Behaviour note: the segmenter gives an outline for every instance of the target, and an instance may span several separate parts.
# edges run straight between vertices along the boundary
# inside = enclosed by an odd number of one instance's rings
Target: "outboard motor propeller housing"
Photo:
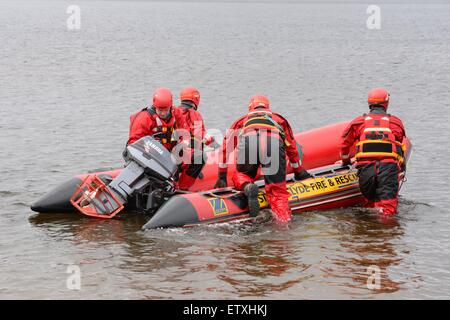
[[[126,147],[126,152],[124,152],[124,157],[127,164],[123,171],[111,182],[107,186],[99,179],[96,176],[89,181],[85,181],[77,190],[71,198],[71,202],[78,210],[87,215],[104,218],[111,218],[123,209],[123,205],[127,202],[129,198],[137,194],[136,200],[145,203],[137,205],[145,210],[155,209],[162,200],[161,191],[172,192],[174,191],[173,178],[178,169],[175,157],[160,143],[156,140],[149,136],[147,136]],[[142,193],[147,190],[147,199],[143,200]]]

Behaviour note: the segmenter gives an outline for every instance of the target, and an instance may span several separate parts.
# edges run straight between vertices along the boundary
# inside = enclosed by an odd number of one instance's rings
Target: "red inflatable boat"
[[[287,186],[290,194],[290,205],[294,213],[305,211],[353,206],[362,203],[362,197],[359,191],[358,180],[354,169],[335,164],[340,160],[339,140],[342,133],[348,122],[343,122],[296,134],[295,137],[303,152],[303,166],[315,177],[301,182],[290,181]],[[219,151],[215,150],[208,153],[208,160],[202,172],[202,176],[191,188],[189,193],[183,193],[175,192],[172,196],[167,197],[144,228],[189,226],[201,223],[214,223],[240,219],[248,219],[247,201],[243,194],[233,189],[231,178],[236,166],[230,163],[228,178],[229,188],[212,190],[217,179]],[[32,205],[31,209],[40,213],[63,212],[77,212],[70,200],[83,181],[87,184],[94,179],[100,178],[106,185],[122,173],[123,168],[114,170],[97,172],[79,175],[62,184],[50,192],[41,199]],[[139,209],[139,201],[132,200],[125,203],[125,211]],[[259,198],[261,207],[266,207],[267,203],[263,189],[263,181],[258,181],[261,188]],[[411,142],[407,138],[404,142],[406,146],[405,161],[408,161],[411,151]],[[288,167],[288,179],[292,178],[291,171]]]

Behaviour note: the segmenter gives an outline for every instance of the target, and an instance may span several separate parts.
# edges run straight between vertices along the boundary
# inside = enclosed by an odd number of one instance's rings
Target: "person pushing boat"
[[[227,186],[227,171],[230,152],[237,147],[237,156],[236,171],[232,179],[236,189],[243,190],[248,199],[248,204],[250,216],[256,217],[260,209],[258,198],[259,189],[254,182],[257,178],[259,169],[264,177],[266,194],[276,223],[288,223],[291,219],[291,210],[288,204],[289,195],[286,189],[286,155],[295,174],[295,179],[300,180],[312,177],[302,166],[299,151],[290,125],[287,120],[280,115],[271,111],[268,98],[262,95],[256,95],[251,98],[248,107],[248,113],[235,121],[225,136],[221,148],[221,161],[219,165],[218,179],[215,186],[220,188]]]
[[[365,207],[378,208],[380,212],[386,215],[392,215],[397,213],[400,173],[406,170],[406,165],[404,159],[405,146],[403,142],[406,136],[404,125],[398,117],[386,113],[389,105],[390,95],[385,88],[375,88],[369,92],[368,97],[369,113],[358,117],[349,123],[342,135],[341,142],[341,155],[343,164],[351,164],[350,149],[356,144],[355,164],[358,171],[360,189],[366,200]]]

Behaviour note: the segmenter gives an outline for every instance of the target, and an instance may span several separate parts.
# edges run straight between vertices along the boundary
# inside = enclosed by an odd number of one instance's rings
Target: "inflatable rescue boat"
[[[219,150],[207,152],[207,162],[200,177],[188,192],[176,190],[174,180],[178,167],[172,154],[157,141],[148,136],[127,147],[125,159],[127,165],[123,168],[78,175],[56,187],[31,206],[31,210],[42,213],[80,213],[99,218],[111,218],[120,212],[143,212],[151,216],[144,229],[167,227],[187,227],[199,224],[226,222],[234,220],[249,220],[247,200],[243,193],[233,189],[231,178],[236,166],[230,163],[228,171],[228,188],[214,189],[214,185],[217,178]],[[340,158],[339,139],[348,122],[343,122],[296,134],[295,139],[303,154],[302,161],[303,165],[314,177],[301,181],[294,181],[291,167],[287,171],[287,188],[290,195],[289,204],[294,214],[309,210],[319,210],[354,206],[363,203],[363,198],[359,190],[357,173],[353,167],[338,164]],[[265,209],[268,205],[264,190],[264,181],[258,179],[260,207]],[[405,139],[404,143],[406,147],[404,157],[408,162],[411,152],[410,140]]]

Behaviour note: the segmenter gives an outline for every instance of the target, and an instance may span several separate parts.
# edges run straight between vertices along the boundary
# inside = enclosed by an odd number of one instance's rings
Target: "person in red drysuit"
[[[384,215],[392,215],[397,213],[397,209],[400,173],[406,169],[404,163],[404,149],[403,140],[406,135],[404,125],[399,118],[387,113],[390,95],[384,88],[375,88],[368,93],[368,101],[370,112],[351,121],[344,131],[341,138],[341,157],[344,164],[351,164],[350,154],[351,148],[356,144],[355,165],[358,170],[359,184],[362,193],[366,199],[365,207],[379,208]]]
[[[178,189],[187,190],[193,185],[200,174],[206,162],[205,155],[203,151],[205,145],[211,145],[214,141],[214,137],[207,135],[206,132],[203,119],[201,115],[197,110],[200,102],[200,92],[195,88],[189,87],[183,89],[180,94],[181,105],[176,110],[178,122],[177,129],[185,129],[189,134],[189,141],[186,141],[188,147],[183,150],[188,153],[186,163],[181,164],[181,171],[178,182]]]
[[[266,96],[258,95],[252,97],[249,103],[247,114],[237,119],[233,124],[224,139],[221,149],[222,158],[219,167],[219,176],[215,187],[225,187],[227,183],[227,159],[230,152],[237,147],[237,170],[232,179],[235,186],[238,190],[243,190],[248,199],[249,213],[252,217],[256,216],[260,209],[257,197],[259,189],[254,183],[260,166],[265,182],[265,188],[267,197],[276,223],[288,223],[291,218],[291,212],[288,202],[289,195],[286,189],[286,154],[295,174],[295,180],[302,180],[312,176],[303,169],[297,145],[291,128],[287,120],[280,115],[271,111],[269,107],[269,101]]]
[[[131,144],[145,136],[150,136],[159,141],[170,152],[177,142],[172,140],[172,135],[176,127],[176,118],[174,114],[173,100],[171,91],[166,88],[159,88],[154,92],[152,106],[144,108],[130,117],[130,127],[127,145]]]

